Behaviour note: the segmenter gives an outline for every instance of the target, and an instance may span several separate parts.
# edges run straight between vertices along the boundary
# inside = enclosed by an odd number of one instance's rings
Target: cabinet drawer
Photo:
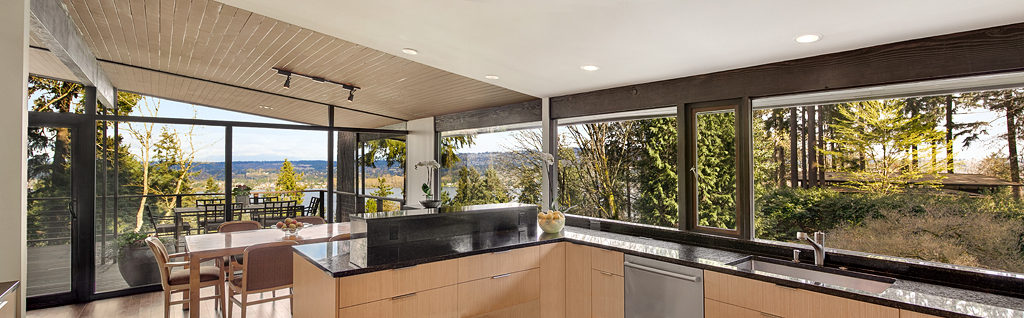
[[[915,312],[913,311],[903,310],[901,308],[899,316],[901,318],[938,318],[940,317],[936,316]]]
[[[337,318],[356,318],[369,317],[392,318],[414,317],[437,318],[454,318],[457,313],[456,292],[456,286],[448,286],[435,289],[413,293],[339,309]]]
[[[624,275],[623,260],[623,253],[619,252],[597,248],[592,248],[591,254],[592,262],[592,268],[597,270],[622,276]]]
[[[458,260],[447,260],[444,261],[421,264],[415,266],[390,270],[383,276],[383,298],[387,298],[440,287],[453,285],[457,284]]]
[[[795,311],[785,317],[798,318],[826,317],[843,318],[872,317],[883,318],[900,318],[900,310],[895,308],[887,307],[846,298],[803,290],[802,289],[796,299],[794,304],[810,304],[811,311]],[[792,307],[800,307],[798,305]]]
[[[457,284],[457,260],[444,261],[421,264],[411,267],[374,272],[346,277],[338,278],[338,308],[347,307],[420,291]]]
[[[539,268],[529,270],[480,279],[458,284],[458,305],[459,317],[463,318],[474,317],[509,307],[538,300],[540,291]]]
[[[763,316],[760,312],[737,306],[724,303],[706,298],[705,301],[705,318],[767,318],[770,316]]]
[[[459,282],[463,282],[505,274],[539,267],[539,246],[533,246],[505,251],[471,256],[458,259],[458,268]]]
[[[592,317],[597,318],[620,318],[624,317],[624,277],[595,269],[591,271],[592,297]]]

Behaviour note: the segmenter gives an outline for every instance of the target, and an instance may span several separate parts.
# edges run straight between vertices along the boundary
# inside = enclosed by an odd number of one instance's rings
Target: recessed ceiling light
[[[410,48],[405,48],[401,50],[403,52],[410,55],[417,55],[419,52],[417,50]]]
[[[588,71],[595,71],[601,69],[597,66],[593,65],[583,65],[585,66],[581,66],[581,69]]]
[[[273,107],[260,105],[259,107],[258,105],[259,108],[264,109],[273,109]]]
[[[499,79],[499,76],[493,75],[486,75],[485,78],[493,80],[495,80]]]
[[[796,42],[801,43],[811,43],[819,41],[822,37],[821,35],[815,34],[806,34],[808,35],[803,35],[796,38],[795,39]]]

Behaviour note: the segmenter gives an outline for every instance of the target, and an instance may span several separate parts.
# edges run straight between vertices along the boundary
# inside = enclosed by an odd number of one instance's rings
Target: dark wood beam
[[[542,120],[541,100],[537,99],[524,102],[456,113],[438,116],[435,117],[435,131],[448,131],[498,126],[524,123],[531,122],[538,122]]]
[[[58,0],[31,0],[30,13],[31,32],[45,43],[49,50],[86,86],[96,87],[97,100],[107,108],[115,108],[117,99],[114,88],[106,74],[99,65],[95,56],[84,40],[63,4]]]
[[[950,78],[1024,70],[1024,23],[1008,25],[925,38],[745,68],[556,97],[551,98],[551,113],[553,118],[564,118],[670,106],[679,103],[689,103],[745,97],[760,97]]]

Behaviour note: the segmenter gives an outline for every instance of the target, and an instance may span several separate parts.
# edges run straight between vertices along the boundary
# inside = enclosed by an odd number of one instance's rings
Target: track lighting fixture
[[[331,81],[321,77],[317,77],[293,72],[277,68],[271,68],[279,73],[277,74],[287,76],[284,84],[284,88],[290,88],[292,75],[304,77],[312,80],[318,83],[328,83],[337,85],[342,86],[343,89],[349,90],[349,95],[347,99],[351,103],[354,99],[354,91],[362,88],[348,84]]]

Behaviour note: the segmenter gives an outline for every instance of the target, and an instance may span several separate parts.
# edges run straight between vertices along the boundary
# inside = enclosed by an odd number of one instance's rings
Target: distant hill
[[[249,171],[278,171],[285,161],[281,161],[234,161],[232,165],[233,172],[237,173]],[[212,177],[216,180],[221,180],[223,176],[225,167],[224,162],[206,162],[197,164],[194,170],[199,173],[193,180],[203,180]],[[327,160],[299,160],[297,161],[291,161],[295,168],[298,172],[311,171],[321,172],[326,171],[327,165]],[[367,168],[367,175],[376,175],[387,172],[391,174],[401,174],[401,167],[392,167],[388,168],[385,161],[378,161],[375,163],[377,168]]]

